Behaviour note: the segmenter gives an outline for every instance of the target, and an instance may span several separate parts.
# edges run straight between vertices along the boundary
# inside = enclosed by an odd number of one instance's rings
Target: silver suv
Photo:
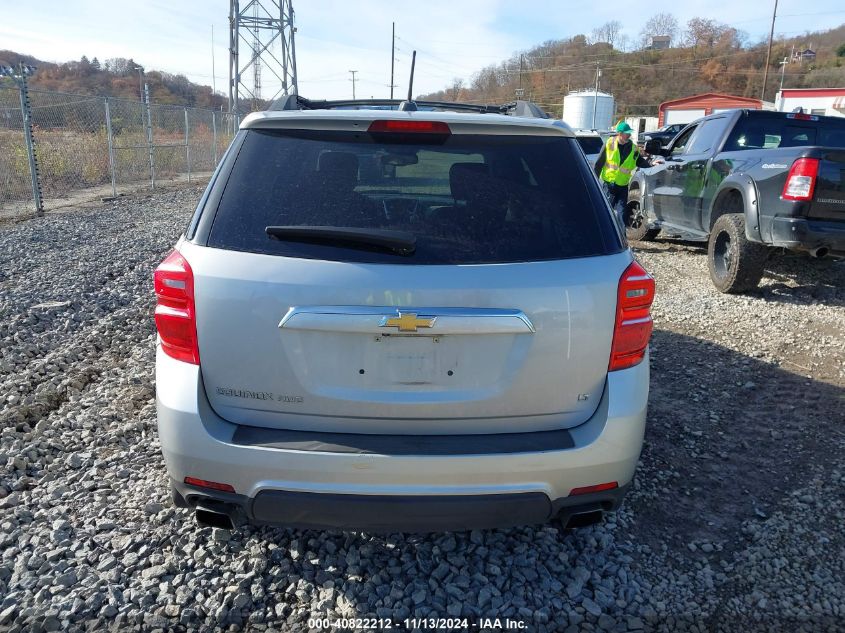
[[[512,526],[560,519],[568,527],[592,523],[620,504],[634,473],[643,440],[649,382],[648,355],[654,282],[632,256],[571,130],[559,121],[434,106],[406,109],[338,108],[327,102],[321,107],[255,113],[246,118],[177,245],[155,272],[157,349],[156,379],[159,434],[176,505],[195,508],[199,524],[229,528],[244,521],[323,529],[430,531]]]

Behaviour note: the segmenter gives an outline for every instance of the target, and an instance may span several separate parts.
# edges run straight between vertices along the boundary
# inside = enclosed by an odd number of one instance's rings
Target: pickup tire
[[[764,264],[768,256],[768,250],[765,246],[749,241],[745,234],[745,216],[739,213],[731,213],[720,216],[713,225],[708,242],[708,266],[712,282],[720,292],[733,294],[745,292],[756,288],[762,277]]]
[[[633,241],[653,241],[660,232],[660,229],[653,229],[648,227],[648,222],[642,209],[641,200],[641,193],[639,189],[634,189],[629,192],[628,200],[623,211],[623,219],[625,226],[627,239]]]

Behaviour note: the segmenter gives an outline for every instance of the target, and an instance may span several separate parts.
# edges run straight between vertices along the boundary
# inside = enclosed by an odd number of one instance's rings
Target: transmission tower
[[[261,43],[257,31],[254,33],[253,44],[253,103],[252,107],[253,111],[260,109],[261,105]],[[253,20],[257,21],[260,16],[259,3],[254,1],[253,6]]]
[[[230,0],[230,17],[229,109],[238,119],[251,108],[260,109],[264,105],[261,92],[268,94],[272,91],[271,101],[285,95],[298,93],[294,36],[295,32],[292,0]],[[248,85],[250,74],[253,81]],[[244,56],[240,55],[242,44]]]

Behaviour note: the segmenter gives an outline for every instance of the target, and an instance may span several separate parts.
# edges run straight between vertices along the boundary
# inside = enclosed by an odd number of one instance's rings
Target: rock
[[[589,598],[584,598],[582,605],[587,612],[596,617],[599,617],[602,613],[602,611],[598,604]]]
[[[5,624],[11,621],[13,616],[17,609],[17,604],[11,604],[0,611],[0,625]]]
[[[159,578],[167,574],[168,572],[167,566],[163,565],[155,565],[141,571],[141,577],[146,579],[150,579]]]
[[[59,586],[66,587],[74,586],[77,582],[77,576],[73,571],[69,571],[69,572],[56,576],[54,580],[54,584]]]
[[[243,592],[236,595],[231,606],[235,609],[241,609],[247,605],[251,600],[250,596]]]
[[[213,540],[220,542],[228,542],[231,537],[230,531],[225,529],[217,528],[213,528],[212,533]]]

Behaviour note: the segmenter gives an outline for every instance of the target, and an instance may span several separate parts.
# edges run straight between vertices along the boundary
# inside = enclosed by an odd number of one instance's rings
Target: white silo
[[[612,127],[615,107],[613,95],[592,90],[586,90],[571,93],[564,97],[563,112],[562,120],[574,129],[595,129],[604,130]]]

